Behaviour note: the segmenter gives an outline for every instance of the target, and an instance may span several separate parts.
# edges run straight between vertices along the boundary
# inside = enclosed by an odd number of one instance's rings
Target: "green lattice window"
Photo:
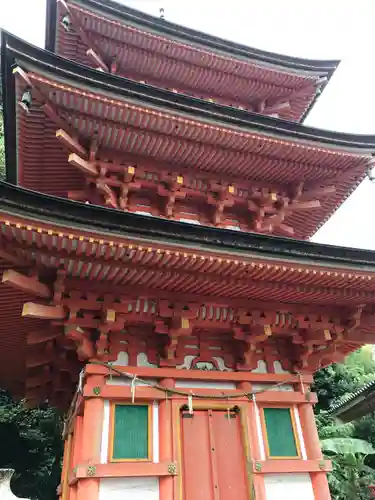
[[[113,428],[111,460],[114,461],[150,460],[150,440],[151,442],[150,429],[151,420],[150,407],[147,405],[123,404],[115,404],[112,409],[112,424]]]
[[[297,458],[299,453],[296,436],[293,416],[291,408],[274,408],[265,408],[263,409],[267,454],[271,458]]]

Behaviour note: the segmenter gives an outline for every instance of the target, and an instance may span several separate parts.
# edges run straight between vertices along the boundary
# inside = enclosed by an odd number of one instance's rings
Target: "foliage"
[[[372,350],[364,348],[350,355],[343,364],[335,364],[316,373],[314,380],[314,389],[317,393],[319,401],[315,408],[317,425],[323,448],[328,457],[333,462],[333,470],[328,477],[331,492],[333,500],[362,500],[372,498],[367,487],[370,484],[375,484],[375,432],[375,424],[373,416],[367,416],[358,421],[345,424],[340,423],[326,411],[333,401],[338,401],[360,388],[369,381],[374,380],[375,364],[372,358]]]
[[[0,391],[0,468],[15,468],[16,473],[12,482],[12,489],[17,496],[41,500],[51,500],[56,498],[56,488],[59,483],[62,452],[61,428],[62,424],[61,416],[55,409],[48,407],[41,407],[33,409],[27,408],[22,401],[17,403],[5,391]]]
[[[346,437],[339,437],[335,438],[329,438],[321,440],[322,450],[330,455],[330,454],[337,455],[344,455],[349,463],[353,462],[353,456],[358,454],[367,455],[375,454],[375,450],[372,445],[368,442],[364,440],[354,438]]]
[[[372,358],[372,351],[367,348],[363,348],[355,352],[348,356],[344,363],[331,365],[315,373],[313,390],[318,394],[318,403],[316,406],[316,413],[327,410],[334,401],[337,402],[360,388],[367,383],[375,379],[375,364]]]
[[[375,450],[371,444],[365,440],[358,439],[347,437],[338,437],[336,438],[329,438],[321,440],[322,448],[327,458],[331,459],[333,466],[333,472],[329,475],[329,480],[332,497],[336,500],[359,500],[372,498],[367,485],[374,483],[375,477],[375,471],[366,464],[367,457],[375,454]]]

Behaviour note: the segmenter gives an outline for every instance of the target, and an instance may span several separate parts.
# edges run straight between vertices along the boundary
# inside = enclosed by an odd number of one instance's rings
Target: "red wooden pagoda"
[[[310,392],[313,371],[341,358],[364,343],[375,343],[375,253],[306,242],[364,178],[373,164],[375,137],[339,134],[306,127],[300,123],[338,63],[300,60],[243,47],[187,29],[104,0],[47,1],[47,52],[2,32],[2,69],[6,149],[7,183],[0,184],[0,262],[3,272],[0,299],[0,380],[2,385],[34,405],[46,400],[68,410],[64,435],[66,442],[62,480],[58,491],[63,500],[130,499],[139,500],[275,500],[288,491],[288,500],[329,500],[326,474],[331,465],[322,458],[313,413],[316,396]]]

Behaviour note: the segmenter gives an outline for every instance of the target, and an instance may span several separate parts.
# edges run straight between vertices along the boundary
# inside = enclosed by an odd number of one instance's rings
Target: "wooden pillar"
[[[254,462],[262,460],[259,440],[263,437],[258,435],[257,421],[256,416],[256,403],[252,402],[249,405],[248,420],[249,418],[249,435],[251,455],[251,461]],[[266,500],[266,495],[263,475],[252,472],[251,479],[251,486],[254,490],[256,500]],[[237,388],[242,391],[250,393],[252,388],[250,382],[243,382],[238,384]]]
[[[80,463],[81,457],[82,440],[83,420],[82,416],[78,415],[75,420],[74,424],[73,433],[72,456],[71,464],[71,468],[76,466]],[[73,484],[70,489],[70,493],[69,500],[77,500],[77,484]]]
[[[69,500],[69,478],[71,461],[72,441],[72,433],[69,434],[65,441],[64,448],[64,454],[62,474],[61,489],[61,500]]]
[[[166,398],[159,403],[159,439],[160,461],[172,462],[173,451],[172,424],[172,401]],[[159,477],[159,486],[160,500],[174,500],[173,482],[173,476]],[[160,381],[161,385],[167,388],[174,388],[174,380],[170,379],[164,379]]]
[[[303,436],[307,455],[307,459],[312,460],[322,460],[322,455],[320,442],[315,421],[315,417],[313,411],[313,407],[311,403],[307,402],[300,405],[299,408],[299,412]]]
[[[317,472],[315,473],[311,473],[311,478],[314,494],[315,500],[331,500],[331,498],[326,472]]]
[[[313,405],[307,401],[306,403],[299,405],[299,411],[300,419],[307,457],[308,460],[322,460],[323,458],[313,410]],[[310,474],[314,493],[315,500],[331,500],[331,497],[328,484],[327,474],[324,470],[320,472],[312,473]]]
[[[82,428],[81,453],[80,462],[82,465],[87,466],[100,463],[100,458],[103,422],[104,410],[104,400],[99,396],[95,396],[93,392],[93,397],[85,400]],[[99,479],[95,478],[95,473],[94,471],[92,477],[80,480],[78,484],[77,494],[78,500],[97,500],[99,493]],[[93,376],[88,378],[87,383],[88,387],[100,387],[103,383],[103,376]]]

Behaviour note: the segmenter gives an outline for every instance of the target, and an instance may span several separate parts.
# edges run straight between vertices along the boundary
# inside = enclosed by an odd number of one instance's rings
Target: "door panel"
[[[215,411],[212,414],[212,424],[215,442],[217,473],[220,497],[219,495],[220,500],[248,500],[248,495],[246,469],[245,457],[243,445],[243,434],[240,416],[232,413]]]
[[[243,439],[240,416],[226,411],[200,410],[194,410],[193,415],[181,414],[182,446],[182,466],[183,500],[249,500]]]
[[[183,412],[181,416],[183,466],[183,500],[215,500],[213,492],[213,484],[211,460],[210,438],[209,434],[208,415],[208,411],[195,411],[192,416],[187,414],[187,412]]]

